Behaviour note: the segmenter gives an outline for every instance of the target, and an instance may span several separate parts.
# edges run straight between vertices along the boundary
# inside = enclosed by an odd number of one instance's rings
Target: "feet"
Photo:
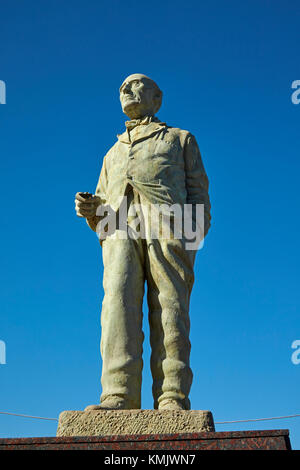
[[[179,401],[172,399],[166,399],[159,403],[158,408],[160,410],[185,410],[185,407]]]
[[[131,407],[127,405],[124,399],[118,396],[109,396],[100,404],[90,405],[86,407],[84,411],[110,410],[120,410],[131,409]],[[166,399],[159,403],[158,408],[160,410],[184,410],[186,409],[181,402],[174,399]]]
[[[128,407],[126,407],[125,402],[121,397],[115,396],[110,396],[105,399],[101,404],[87,406],[84,411],[105,410],[121,410],[128,409]]]

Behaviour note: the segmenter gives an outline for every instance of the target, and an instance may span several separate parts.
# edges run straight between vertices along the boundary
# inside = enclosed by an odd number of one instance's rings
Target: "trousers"
[[[193,376],[190,366],[190,354],[191,346],[189,338],[190,329],[189,306],[191,293],[194,281],[194,273],[193,269],[196,252],[185,250],[183,239],[168,239],[151,238],[146,219],[145,237],[134,239],[128,237],[124,239],[109,235],[102,243],[102,251],[104,270],[103,280],[104,294],[101,316],[101,342],[102,370],[101,383],[102,387],[101,402],[111,395],[121,397],[125,403],[125,409],[141,409],[141,392],[143,361],[142,357],[144,334],[142,330],[143,314],[142,309],[145,287],[147,283],[147,294],[151,352],[150,364],[153,382],[152,390],[155,410],[164,399],[174,399],[180,402],[186,410],[190,408],[189,394]],[[133,188],[128,195],[128,209],[133,204],[140,204],[142,208],[148,202]]]

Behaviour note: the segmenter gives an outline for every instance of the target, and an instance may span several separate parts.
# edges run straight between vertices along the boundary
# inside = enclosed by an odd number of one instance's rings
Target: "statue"
[[[147,283],[151,353],[151,369],[153,380],[154,409],[165,410],[190,410],[189,394],[193,376],[190,366],[190,339],[189,301],[194,281],[193,268],[197,249],[186,249],[184,238],[151,237],[146,220],[145,237],[135,238],[114,236],[124,228],[116,226],[114,233],[99,237],[103,252],[104,274],[103,278],[104,294],[101,317],[102,394],[98,405],[90,405],[85,410],[117,410],[141,408],[142,350],[144,336],[142,330],[142,307],[145,282]],[[171,127],[154,117],[162,103],[162,92],[153,80],[143,74],[133,74],[126,78],[120,88],[120,99],[123,111],[129,118],[125,131],[105,156],[98,184],[94,195],[87,193],[77,193],[75,199],[77,216],[85,218],[91,229],[95,231],[103,218],[98,209],[108,204],[116,213],[120,212],[121,202],[125,197],[129,225],[129,214],[131,206],[145,207],[150,204],[176,204],[182,207],[189,203],[193,209],[198,205],[204,206],[204,236],[210,227],[210,202],[208,192],[208,181],[195,137],[187,131]],[[195,223],[195,211],[192,216]]]

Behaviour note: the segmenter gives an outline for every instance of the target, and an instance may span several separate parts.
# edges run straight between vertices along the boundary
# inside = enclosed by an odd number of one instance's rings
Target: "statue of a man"
[[[196,250],[186,250],[184,238],[152,237],[146,228],[146,236],[141,238],[107,236],[101,239],[103,253],[104,275],[103,279],[104,295],[101,317],[102,393],[99,405],[90,405],[86,409],[141,409],[142,355],[143,336],[142,327],[142,307],[145,282],[147,283],[147,294],[150,328],[152,387],[155,409],[180,410],[190,410],[189,394],[193,376],[190,366],[190,339],[189,301],[194,279],[193,269]],[[210,203],[208,193],[208,181],[196,140],[192,134],[187,131],[171,127],[154,117],[162,103],[162,92],[154,81],[142,74],[133,74],[126,78],[120,88],[120,99],[123,111],[130,119],[126,124],[126,129],[104,158],[101,172],[95,195],[87,193],[76,193],[76,215],[86,218],[88,224],[95,232],[101,218],[96,210],[102,205],[108,205],[118,212],[122,198],[126,197],[128,212],[132,204],[179,204],[181,208],[186,204],[194,205],[204,204],[204,235],[210,227]]]

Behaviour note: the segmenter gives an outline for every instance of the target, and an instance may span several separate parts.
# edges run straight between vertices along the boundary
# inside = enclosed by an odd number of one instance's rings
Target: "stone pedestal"
[[[166,453],[187,451],[191,454],[206,450],[290,450],[289,430],[269,430],[264,431],[207,432],[184,434],[160,435],[155,434],[122,436],[117,435],[100,437],[102,436],[51,437],[8,439],[0,439],[0,451],[5,450],[40,450],[44,451],[55,450],[101,450],[105,456],[117,455],[133,455],[137,449],[153,456],[155,452],[161,452]],[[146,461],[147,456],[143,458],[143,454],[139,453],[141,460]],[[202,454],[198,461],[199,467],[202,462]]]
[[[246,431],[222,432],[214,432],[214,423],[211,411],[124,410],[95,411],[65,411],[60,414],[57,432],[57,437],[6,439],[0,439],[0,450],[99,450],[110,452],[142,450],[151,454],[152,451],[168,452],[212,450],[290,450],[289,430]]]
[[[196,433],[215,430],[212,415],[210,411],[194,410],[187,411],[155,410],[95,410],[91,411],[65,411],[60,414],[57,432],[57,436],[91,436],[132,435],[167,434],[190,433]]]

